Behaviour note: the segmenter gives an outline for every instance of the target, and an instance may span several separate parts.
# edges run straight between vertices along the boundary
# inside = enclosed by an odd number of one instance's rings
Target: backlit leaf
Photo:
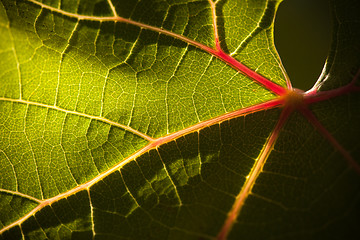
[[[360,187],[360,95],[359,78],[360,58],[360,7],[356,0],[336,0],[332,2],[334,21],[334,37],[332,47],[322,74],[312,89],[306,92],[292,88],[273,43],[273,23],[280,0],[258,1],[206,1],[165,1],[161,0],[141,1],[120,0],[72,1],[1,0],[0,8],[0,239],[285,239],[358,239]]]

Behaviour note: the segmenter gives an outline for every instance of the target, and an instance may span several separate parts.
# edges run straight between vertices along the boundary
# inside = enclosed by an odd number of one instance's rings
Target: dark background
[[[275,21],[275,30],[274,34],[275,40],[275,45],[278,51],[284,66],[294,87],[304,90],[310,89],[316,81],[320,75],[330,48],[332,31],[332,19],[330,11],[330,0],[285,0],[280,4]]]

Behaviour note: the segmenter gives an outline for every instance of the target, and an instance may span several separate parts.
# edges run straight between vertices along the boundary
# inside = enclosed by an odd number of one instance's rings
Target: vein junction
[[[151,150],[157,148],[162,145],[170,142],[180,137],[195,131],[199,131],[199,130],[215,124],[218,124],[223,121],[253,113],[278,107],[282,104],[283,100],[279,99],[275,99],[268,102],[263,103],[229,113],[210,120],[201,122],[190,127],[168,135],[153,140],[147,145],[135,153],[99,175],[91,180],[72,189],[67,192],[58,195],[52,198],[43,200],[39,200],[31,199],[40,203],[40,204],[30,212],[18,220],[11,224],[0,230],[0,234],[15,226],[23,223],[27,219],[46,206],[50,205],[55,202],[72,195],[80,191],[85,190],[89,191],[89,188],[109,175],[114,172],[118,170],[130,162],[134,160],[138,157]],[[12,194],[21,196],[24,194],[13,191],[11,191]],[[32,198],[30,196],[25,198]]]
[[[268,110],[273,108],[284,107],[283,112],[276,126],[270,136],[253,168],[252,172],[249,174],[248,179],[237,197],[232,210],[229,212],[229,216],[218,236],[218,239],[225,239],[240,212],[241,208],[250,192],[270,153],[278,137],[281,130],[289,116],[294,111],[306,107],[306,96],[300,91],[291,92],[287,95],[278,97],[273,100],[229,113],[210,120],[201,122],[190,127],[156,139],[151,139],[147,145],[135,153],[93,179],[72,189],[67,192],[58,195],[52,198],[43,200],[37,199],[22,193],[3,189],[0,192],[5,192],[9,194],[16,195],[32,200],[39,203],[39,206],[17,221],[2,229],[0,232],[1,233],[13,227],[22,223],[31,216],[44,207],[62,199],[72,195],[80,191],[85,190],[89,191],[90,187],[112,173],[116,171],[143,154],[151,150],[185,135],[190,133],[230,119],[261,111]],[[24,100],[10,100],[11,101],[43,106],[43,104],[28,102]],[[51,106],[49,107],[61,111],[67,111]],[[84,114],[85,117],[90,117],[97,119],[97,117],[88,116]],[[0,98],[0,100],[10,101],[8,99]],[[78,113],[73,114],[84,115]],[[47,105],[43,107],[48,107]],[[103,121],[103,119],[98,119]],[[106,122],[110,120],[105,120]]]
[[[132,155],[90,181],[75,188],[67,192],[46,200],[40,200],[18,192],[2,189],[0,191],[8,194],[17,195],[39,203],[38,207],[34,209],[28,214],[12,224],[0,230],[1,233],[14,226],[20,224],[45,206],[64,198],[84,189],[88,190],[94,184],[138,157],[146,152],[194,131],[198,131],[208,126],[219,123],[226,120],[244,115],[277,107],[284,107],[283,113],[259,156],[247,181],[238,196],[233,208],[229,213],[228,218],[218,236],[218,239],[225,239],[232,225],[236,219],[259,174],[277,139],[281,130],[292,111],[305,109],[309,104],[325,100],[321,93],[305,93],[295,90],[289,90],[275,84],[253,71],[248,69],[240,63],[222,51],[219,44],[219,39],[216,39],[217,49],[213,49],[180,35],[158,28],[119,17],[116,14],[115,8],[111,5],[114,17],[92,17],[69,13],[63,11],[33,0],[28,0],[48,10],[81,20],[104,21],[119,21],[124,22],[165,34],[181,40],[195,46],[216,56],[251,78],[260,83],[279,96],[276,99],[268,102],[243,109],[197,124],[181,131],[177,132],[155,139],[127,126],[112,121],[105,118],[67,110],[54,106],[18,99],[0,98],[1,101],[8,101],[44,107],[97,120],[122,128],[139,136],[149,141],[150,143]],[[348,84],[340,93],[344,94],[360,90],[352,84]],[[335,90],[326,95],[326,99],[333,97],[339,96],[340,92]],[[319,124],[311,114],[311,119],[314,124]],[[215,14],[215,2],[212,7]],[[308,117],[307,112],[303,111],[304,115]],[[217,37],[217,29],[215,35]],[[333,142],[337,140],[332,139]]]

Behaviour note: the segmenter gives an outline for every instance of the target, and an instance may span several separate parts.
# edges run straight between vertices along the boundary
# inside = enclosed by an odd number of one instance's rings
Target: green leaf
[[[306,92],[293,89],[275,49],[273,41],[273,24],[279,1],[125,1],[67,1],[1,0],[0,8],[0,239],[274,239],[358,239],[360,188],[360,110],[359,80],[360,56],[360,7],[356,0],[336,0],[332,2],[334,21],[334,40],[323,73],[312,89]]]

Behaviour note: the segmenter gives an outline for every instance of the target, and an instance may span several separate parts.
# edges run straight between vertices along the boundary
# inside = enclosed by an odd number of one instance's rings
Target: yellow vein
[[[271,50],[271,53],[274,57],[278,65],[281,70],[283,76],[284,76],[287,86],[288,90],[291,91],[293,90],[293,87],[289,77],[284,67],[280,56],[276,48],[274,50],[274,54]],[[272,46],[274,46],[274,43],[272,43]]]
[[[154,140],[144,147],[122,161],[101,174],[91,180],[68,191],[46,200],[43,200],[41,204],[40,204],[24,216],[16,221],[0,230],[0,234],[15,226],[20,225],[26,220],[40,210],[46,206],[50,205],[53,203],[85,189],[89,189],[90,187],[109,175],[114,172],[118,170],[127,164],[148,151],[168,142],[172,141],[186,134],[197,131],[208,126],[219,123],[223,121],[253,113],[260,111],[267,110],[277,107],[283,104],[283,99],[278,98],[276,99],[246,108],[234,111],[212,119],[205,121],[201,122],[190,127]]]
[[[107,0],[108,3],[113,13],[114,17],[118,17],[116,10],[112,2],[110,1],[112,0]]]
[[[14,164],[13,164],[7,155],[4,151],[0,149],[0,153],[2,153],[8,161],[10,163],[12,170],[14,174],[15,184],[16,184],[15,188],[17,192],[18,190],[19,185],[18,182],[18,178],[17,178]]]
[[[271,37],[269,43],[269,38],[266,38],[268,45],[268,47],[269,51],[272,46],[274,50],[269,52],[273,55],[275,60],[278,64],[278,65],[281,70],[283,76],[284,76],[287,86],[288,90],[292,91],[293,89],[292,84],[288,75],[283,65],[279,54],[276,48],[274,47],[275,45],[273,41],[273,37]],[[279,1],[277,4],[276,2],[276,12],[280,3]],[[272,24],[274,25],[275,19],[274,17],[272,20]],[[272,33],[273,35],[273,32]]]
[[[201,121],[198,111],[198,108],[196,106],[195,93],[196,95],[196,88],[198,88],[199,84],[203,78],[205,76],[206,76],[207,71],[208,71],[213,60],[213,56],[211,56],[204,70],[198,78],[198,79],[194,85],[193,88],[192,97],[191,95],[192,100],[192,104],[194,108],[194,111],[196,115],[198,122],[202,122]]]
[[[265,144],[250,173],[246,178],[246,181],[240,192],[236,198],[235,202],[232,208],[228,214],[228,216],[226,220],[217,237],[218,240],[225,240],[237,218],[247,198],[251,193],[251,191],[266,161],[272,150],[279,135],[280,130],[281,130],[289,116],[292,110],[287,107],[283,111],[278,122],[275,127],[270,136]]]
[[[19,226],[22,238],[22,240],[25,240],[25,236],[23,230],[21,226]]]
[[[109,76],[110,72],[110,70],[108,70],[106,74],[103,87],[102,91],[101,100],[100,116],[101,117],[103,116],[104,100],[105,95],[105,91]]]
[[[96,238],[95,237],[95,228],[94,224],[95,226],[94,219],[94,209],[91,198],[90,190],[88,187],[87,190],[90,206],[90,213],[91,225],[93,238],[92,239]]]
[[[36,160],[34,151],[30,140],[29,139],[26,129],[27,121],[27,117],[29,110],[29,105],[26,105],[26,107],[24,119],[24,134],[26,139],[29,144],[30,149],[33,160],[35,166],[36,176],[39,183],[39,189],[41,194],[41,198],[44,199],[44,193],[43,188],[41,182],[40,176],[38,168],[38,164]]]
[[[61,137],[60,140],[60,146],[61,150],[63,153],[63,157],[65,161],[67,169],[71,177],[75,184],[79,184],[74,176],[73,172],[71,170],[68,158],[65,150],[63,144],[63,137]],[[67,117],[67,113],[65,113],[65,116],[63,121],[61,125],[60,136],[64,136],[63,129],[64,131],[65,124]],[[49,110],[48,111],[49,113]]]
[[[233,58],[229,55],[222,51],[220,47],[219,41],[216,41],[216,50],[210,47],[181,35],[164,29],[160,27],[156,27],[145,24],[128,19],[120,17],[103,17],[89,16],[72,13],[67,12],[47,5],[33,0],[27,0],[40,6],[45,9],[70,17],[75,18],[79,20],[84,20],[104,22],[104,21],[121,22],[129,24],[145,29],[157,32],[178,39],[198,48],[211,54],[215,56],[225,62],[230,66],[241,72],[241,73],[250,78],[256,82],[262,85],[267,89],[278,95],[282,95],[286,94],[287,90],[281,86],[278,85],[272,82],[268,79],[250,69]]]
[[[65,53],[70,46],[70,42],[74,35],[79,25],[79,21],[77,21],[67,41],[67,44],[63,50],[60,54],[60,58],[58,71],[57,78],[57,84],[55,96],[54,105],[57,105],[57,102],[59,93],[60,83],[61,75],[62,71],[61,70],[63,63],[63,61]]]
[[[16,62],[16,66],[19,79],[19,97],[21,100],[22,96],[22,82],[20,68],[20,63],[18,58],[17,53],[15,46],[14,39],[13,35],[9,27],[7,26],[9,30],[9,35],[13,44],[13,47],[11,49],[14,55]]]
[[[0,189],[0,192],[3,192],[10,195],[18,196],[29,199],[30,200],[34,201],[41,204],[42,202],[43,204],[43,201],[39,199],[26,194],[20,193],[22,192],[15,191],[4,189]]]
[[[169,173],[169,172],[165,163],[161,156],[160,152],[159,151],[157,146],[156,148],[157,152],[160,160],[161,161],[167,176],[169,179],[171,183],[174,188],[176,194],[179,201],[179,206],[182,206],[183,204],[177,189],[176,185],[173,180],[170,174]]]
[[[169,134],[169,129],[170,125],[169,120],[169,111],[170,113],[169,104],[168,91],[169,83],[175,76],[177,72],[185,58],[185,56],[188,50],[188,44],[183,50],[181,53],[181,56],[177,62],[177,65],[176,65],[172,74],[168,79],[166,82],[165,93],[165,98],[166,116],[166,133]]]
[[[164,29],[162,28],[156,27],[139,22],[117,16],[107,17],[88,16],[84,15],[67,12],[63,10],[53,7],[37,1],[35,0],[27,0],[41,7],[50,11],[54,12],[70,17],[75,18],[79,20],[86,20],[103,22],[108,21],[121,22],[134,25],[143,29],[146,29],[161,33],[170,36],[188,43],[201,49],[208,52],[213,53],[214,49],[188,38],[183,36]]]
[[[214,35],[216,48],[219,50],[221,49],[220,46],[219,42],[219,38],[217,26],[217,20],[216,9],[216,5],[218,1],[214,2],[212,0],[208,0],[209,3],[211,7],[212,16],[213,24]]]
[[[64,109],[56,106],[50,105],[19,99],[15,99],[0,97],[0,101],[5,101],[21,103],[25,104],[30,105],[38,106],[50,109],[52,109],[66,113],[72,114],[92,119],[104,122],[117,127],[122,128],[139,136],[151,142],[155,141],[154,140],[153,138],[132,128],[122,124],[115,122],[103,117],[95,116],[84,113],[82,113],[74,111]]]
[[[257,21],[257,24],[250,33],[246,36],[245,37],[238,46],[231,54],[230,52],[230,56],[235,56],[237,55],[239,50],[245,45],[249,38],[253,37],[256,31],[261,28],[260,25],[260,24],[264,17],[266,17],[266,12],[269,7],[269,2],[270,1],[266,0],[266,7],[265,7],[263,12],[261,16],[259,21]],[[276,9],[279,4],[278,2],[276,7]],[[274,21],[274,20],[275,19],[271,20]]]

